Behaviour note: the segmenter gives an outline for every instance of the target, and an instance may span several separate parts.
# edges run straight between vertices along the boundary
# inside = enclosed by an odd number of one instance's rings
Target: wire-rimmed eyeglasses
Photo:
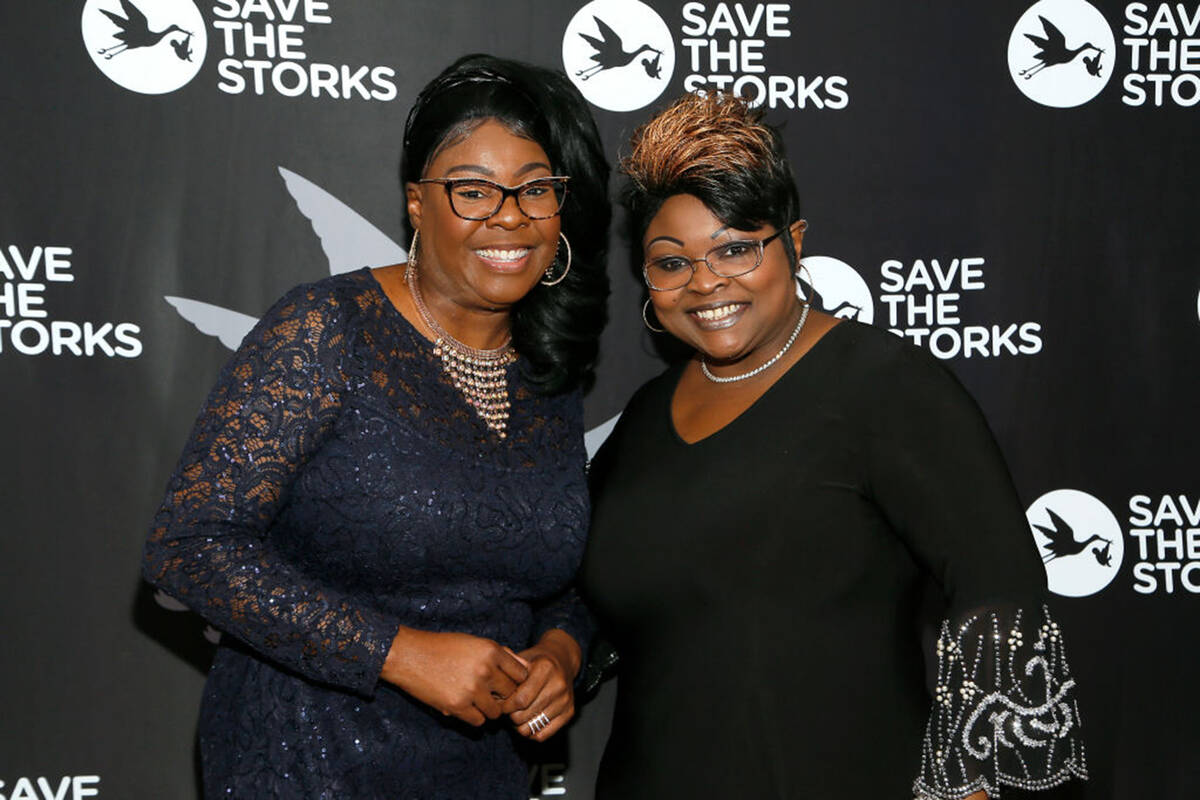
[[[709,270],[718,277],[733,278],[746,274],[757,268],[762,262],[766,245],[790,230],[792,226],[787,226],[762,239],[737,240],[723,243],[712,248],[703,257],[691,258],[676,254],[664,256],[646,261],[643,265],[643,276],[648,289],[655,291],[668,291],[684,287],[691,281],[696,269],[696,262],[704,262]]]
[[[461,218],[476,221],[487,220],[499,211],[509,196],[515,197],[519,210],[528,218],[537,220],[550,218],[559,214],[565,200],[568,176],[549,176],[529,180],[515,186],[507,186],[482,178],[423,178],[417,182],[440,184],[444,187],[453,212]]]

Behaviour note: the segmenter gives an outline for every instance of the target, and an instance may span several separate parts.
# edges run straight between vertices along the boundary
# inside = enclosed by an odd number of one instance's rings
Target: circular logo
[[[1109,81],[1116,62],[1116,45],[1112,30],[1104,16],[1093,6],[1084,0],[1040,0],[1028,9],[1019,20],[1010,37],[1008,49],[1009,71],[1015,84],[1029,99],[1046,106],[1064,108],[1079,106],[1096,97]]]
[[[871,325],[874,319],[873,300],[869,287],[854,268],[838,259],[826,256],[809,256],[801,259],[803,280],[805,270],[811,283],[814,305],[817,309],[841,318],[852,319]],[[797,292],[804,300],[805,290],[802,286]]]
[[[1049,589],[1056,594],[1067,597],[1084,597],[1101,591],[1116,577],[1123,559],[1124,547],[1122,531],[1116,518],[1102,502],[1085,492],[1069,489],[1060,489],[1045,494],[1032,503],[1026,513],[1034,539],[1045,566]]]
[[[639,0],[592,0],[578,11],[567,26],[562,43],[562,58],[565,71],[587,100],[595,106],[612,111],[630,111],[642,108],[657,99],[667,86],[673,73],[675,61],[674,41],[666,24],[652,8]]]
[[[83,41],[94,63],[110,79],[126,89],[144,94],[163,94],[177,90],[192,80],[200,70],[206,56],[207,34],[204,20],[193,0],[86,0],[81,21]]]

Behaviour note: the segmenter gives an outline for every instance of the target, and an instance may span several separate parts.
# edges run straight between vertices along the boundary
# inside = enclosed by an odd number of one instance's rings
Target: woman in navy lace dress
[[[590,377],[604,317],[608,169],[587,106],[563,75],[483,55],[458,60],[421,92],[406,124],[401,172],[413,240],[407,265],[367,269],[296,288],[269,310],[224,369],[188,441],[146,545],[147,578],[224,632],[205,690],[199,729],[206,798],[526,798],[529,780],[513,734],[540,741],[558,731],[573,715],[572,688],[588,633],[586,616],[569,584],[581,558],[588,518],[580,390]]]

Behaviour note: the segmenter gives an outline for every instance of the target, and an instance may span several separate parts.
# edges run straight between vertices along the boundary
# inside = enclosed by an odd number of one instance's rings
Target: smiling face
[[[712,363],[738,363],[739,369],[755,367],[771,358],[785,344],[797,319],[799,303],[791,266],[780,236],[765,246],[762,263],[752,271],[734,278],[719,277],[697,259],[693,276],[684,287],[667,291],[650,291],[650,298],[659,321],[666,330],[704,355]],[[747,232],[726,227],[696,196],[683,194],[668,198],[651,221],[643,238],[643,256],[646,261],[672,255],[699,259],[716,246],[733,241],[763,239],[776,232],[772,227]],[[803,231],[798,225],[791,234],[798,256],[801,250]]]
[[[406,184],[408,216],[420,235],[418,276],[424,300],[439,316],[457,317],[461,311],[500,311],[508,309],[532,289],[555,258],[561,221],[558,216],[540,220],[529,219],[518,207],[515,197],[508,197],[498,212],[487,220],[467,220],[455,215],[443,184]],[[550,160],[540,144],[516,135],[496,121],[489,118],[460,140],[452,143],[436,154],[422,178],[483,178],[509,187],[552,174]]]

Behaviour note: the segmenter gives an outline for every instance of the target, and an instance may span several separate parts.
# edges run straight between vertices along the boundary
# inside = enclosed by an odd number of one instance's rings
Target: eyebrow
[[[711,234],[710,239],[715,239],[724,233],[729,230],[729,226],[726,225],[721,227]]]
[[[487,167],[475,164],[461,164],[449,168],[446,172],[446,176],[461,172],[468,172],[481,174],[491,177],[495,177],[495,173]],[[543,168],[550,172],[550,166],[543,162],[531,162],[524,165],[515,172],[515,175],[520,176],[539,168]]]
[[[550,165],[543,162],[531,162],[526,164],[517,171],[516,175],[522,175],[542,167],[548,171],[552,171]]]
[[[684,244],[680,239],[664,235],[655,238],[646,244],[646,248],[648,248],[659,241],[663,241],[673,243],[683,248]]]
[[[480,173],[494,178],[494,173],[488,168],[482,165],[470,164],[461,164],[451,167],[446,171],[446,175],[449,175],[460,172],[467,172]]]

